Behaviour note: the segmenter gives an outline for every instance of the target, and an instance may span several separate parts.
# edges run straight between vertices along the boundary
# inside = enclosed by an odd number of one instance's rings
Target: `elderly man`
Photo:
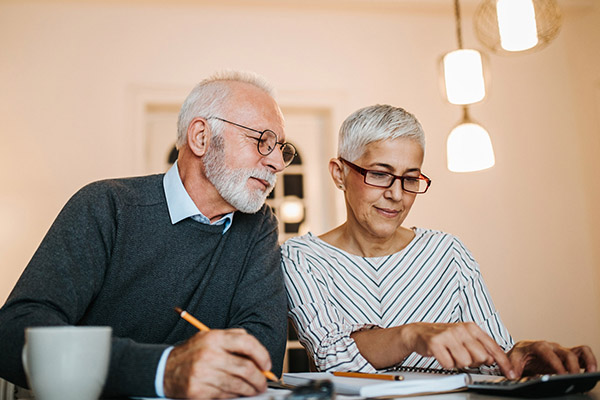
[[[71,198],[58,216],[0,312],[0,376],[21,386],[27,385],[20,359],[25,327],[45,325],[107,325],[113,328],[111,359],[104,395],[113,396],[226,397],[254,395],[266,389],[265,371],[281,372],[286,333],[286,303],[281,274],[276,218],[264,203],[275,182],[275,173],[283,170],[295,156],[294,146],[284,142],[284,120],[270,88],[260,77],[249,73],[225,72],[205,80],[193,89],[181,108],[178,124],[179,159],[166,174],[100,181],[87,185]],[[211,328],[210,332],[199,332],[174,312],[174,306],[185,309]]]

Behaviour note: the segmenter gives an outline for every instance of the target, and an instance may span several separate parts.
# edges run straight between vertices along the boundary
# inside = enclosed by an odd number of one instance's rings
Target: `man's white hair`
[[[230,94],[231,89],[227,82],[239,82],[251,84],[267,93],[272,97],[275,97],[275,92],[273,88],[266,79],[255,73],[247,71],[228,70],[224,70],[214,74],[203,80],[195,86],[185,100],[180,111],[177,124],[177,140],[176,145],[178,149],[187,143],[187,130],[189,125],[194,118],[201,117],[219,116],[227,98]],[[219,121],[211,120],[210,123],[215,135],[219,135],[221,131],[222,126]]]

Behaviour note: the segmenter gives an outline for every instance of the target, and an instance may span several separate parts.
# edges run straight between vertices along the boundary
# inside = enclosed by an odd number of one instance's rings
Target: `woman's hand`
[[[492,338],[473,322],[464,323],[418,323],[412,324],[409,343],[413,343],[413,350],[421,355],[434,357],[446,369],[476,367],[497,363],[500,369],[504,375],[511,378],[516,377],[514,369],[505,353]]]
[[[583,368],[587,372],[595,372],[597,369],[597,361],[589,346],[579,346],[570,348],[566,348],[556,343],[544,341],[520,341],[508,352],[508,356],[515,370],[519,376],[552,373],[562,374],[569,373],[579,373]]]
[[[444,369],[475,367],[497,363],[502,373],[512,379],[517,377],[513,367],[506,354],[491,337],[473,322],[466,323],[413,323],[393,328],[368,330],[355,332],[351,335],[355,341],[362,355],[377,369],[388,367],[397,364],[413,352],[428,357],[434,357]]]

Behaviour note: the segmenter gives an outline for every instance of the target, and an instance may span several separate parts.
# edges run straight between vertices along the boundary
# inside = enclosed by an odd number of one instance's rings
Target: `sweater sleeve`
[[[281,255],[278,240],[278,223],[269,206],[264,206],[259,213],[252,215],[236,214],[234,224],[247,227],[258,226],[250,235],[250,242],[245,244],[247,251],[241,252],[247,257],[244,261],[245,267],[236,286],[234,297],[232,301],[230,327],[241,327],[258,339],[268,349],[272,363],[272,371],[278,376],[282,374],[283,361],[286,343],[286,329],[287,323],[285,294],[280,266]]]
[[[28,387],[21,360],[25,328],[31,326],[78,325],[103,284],[104,274],[108,264],[117,229],[117,200],[101,185],[93,184],[85,187],[72,197],[57,217],[11,293],[6,303],[0,311],[0,376],[20,386]],[[124,338],[113,337],[109,372],[103,395],[131,395],[154,396],[154,376],[161,353],[168,346],[140,344]]]
[[[282,245],[282,265],[289,309],[289,315],[296,328],[299,339],[320,371],[347,371],[376,372],[375,368],[361,355],[355,342],[350,336],[354,331],[376,328],[371,324],[356,324],[346,320],[329,298],[331,294],[327,287],[327,280],[319,267],[320,262],[326,263],[320,256],[308,257],[306,252],[311,252],[304,245],[300,245],[292,239]]]

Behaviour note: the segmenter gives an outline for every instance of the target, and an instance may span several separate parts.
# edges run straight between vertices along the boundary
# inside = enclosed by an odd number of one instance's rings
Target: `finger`
[[[253,336],[243,331],[226,330],[226,340],[222,343],[225,350],[229,352],[243,356],[253,361],[261,370],[268,371],[270,370],[272,366],[270,356],[265,347]]]
[[[463,368],[467,367],[473,363],[473,360],[469,351],[462,342],[454,342],[449,345],[449,351],[453,359],[456,368]]]
[[[257,365],[245,356],[232,353],[226,350],[230,342],[241,335],[250,336],[242,331],[230,332],[216,330],[196,335],[182,345],[175,347],[168,357],[164,380],[165,394],[171,397],[229,397],[233,394],[241,396],[254,395],[266,389],[266,381]],[[233,348],[237,348],[234,343]]]
[[[439,336],[436,340],[443,345],[446,351],[452,359],[452,368],[464,368],[476,363],[475,359],[473,358],[472,353],[477,353],[476,342],[470,335],[468,330],[461,324],[457,324]],[[484,354],[483,359],[487,358]]]
[[[555,345],[544,341],[536,343],[533,347],[534,355],[547,366],[545,368],[557,374],[563,374],[567,373],[566,365],[562,363],[564,358],[565,360],[566,358],[565,354],[558,349]],[[557,353],[557,351],[561,352],[562,360]]]
[[[491,340],[478,326],[472,323],[469,323],[465,325],[466,334],[463,334],[463,344],[469,353],[472,360],[471,364],[464,367],[477,367],[484,364],[490,365],[495,361],[484,345],[484,342]]]
[[[209,371],[205,371],[200,375],[196,375],[191,379],[187,397],[192,398],[226,398],[248,396],[254,396],[261,392],[255,388],[243,379],[231,375],[227,372],[215,369]]]
[[[442,367],[442,368],[450,370],[456,367],[455,362],[453,357],[449,351],[444,345],[432,344],[430,347],[430,355],[435,358]]]
[[[523,374],[526,363],[526,358],[524,354],[516,349],[514,346],[508,354],[508,357],[512,367],[511,369],[515,375],[511,378],[502,368],[498,363],[499,368],[500,367],[502,374],[510,379],[516,379],[522,376]]]
[[[578,346],[571,349],[578,357],[579,364],[581,368],[585,368],[586,372],[597,372],[597,360],[589,346]]]
[[[580,373],[579,359],[577,355],[569,349],[563,348],[558,346],[555,351],[557,355],[562,361],[564,367],[568,373]]]
[[[190,379],[188,393],[192,397],[208,397],[209,387],[211,395],[220,398],[247,396],[252,396],[266,390],[266,381],[264,377],[253,362],[245,358],[229,353],[211,349],[211,350],[204,352],[203,356],[196,361]]]
[[[493,359],[493,360],[498,366],[503,375],[511,379],[516,379],[519,375],[516,371],[513,365],[508,358],[502,349],[495,343],[493,345],[489,344],[486,344],[486,349]]]
[[[225,372],[231,376],[244,381],[254,388],[255,392],[259,393],[265,391],[267,386],[266,379],[262,372],[253,361],[241,356],[231,354],[226,360],[226,368]],[[237,393],[241,395],[243,393]]]
[[[482,330],[482,334],[479,338],[482,345],[486,350],[493,360],[498,366],[500,370],[503,375],[510,379],[516,379],[519,377],[523,367],[517,368],[515,366],[509,359],[503,350],[490,336],[486,334]]]

